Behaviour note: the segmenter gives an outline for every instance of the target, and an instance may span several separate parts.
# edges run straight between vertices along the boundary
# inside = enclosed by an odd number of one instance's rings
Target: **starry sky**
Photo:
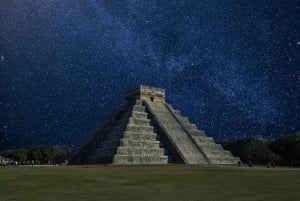
[[[122,103],[124,92],[137,87],[142,84],[166,89],[167,101],[187,117],[209,136],[220,139],[260,136],[267,138],[274,138],[300,130],[300,4],[298,0],[192,0],[188,1],[140,0],[62,0],[0,0],[0,150],[35,145],[77,145]]]

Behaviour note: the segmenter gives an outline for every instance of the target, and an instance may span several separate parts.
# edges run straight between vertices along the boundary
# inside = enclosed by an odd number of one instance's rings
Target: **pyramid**
[[[175,110],[171,105],[165,102],[165,90],[163,89],[141,85],[139,88],[128,91],[125,95],[125,101],[102,125],[71,153],[69,160],[69,164],[164,164],[173,163],[196,164],[238,164],[239,158],[233,157],[230,151],[225,151],[220,144],[216,144],[213,138],[206,136],[204,131],[200,131],[195,124],[191,124],[187,118],[182,116],[179,110]]]

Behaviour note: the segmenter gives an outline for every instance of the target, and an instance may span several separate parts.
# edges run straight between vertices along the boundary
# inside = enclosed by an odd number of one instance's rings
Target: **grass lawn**
[[[0,167],[0,201],[93,201],[128,200],[132,201],[136,200],[140,201],[147,200],[178,201],[261,201],[286,201],[299,200],[300,194],[300,170],[292,170],[269,169],[265,168],[257,169],[231,167],[169,165],[165,166],[78,166],[56,167],[10,167],[8,168]]]

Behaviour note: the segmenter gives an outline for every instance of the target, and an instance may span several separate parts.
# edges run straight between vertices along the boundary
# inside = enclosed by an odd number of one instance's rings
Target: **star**
[[[299,89],[299,64],[298,54],[300,43],[295,27],[300,27],[298,4],[293,1],[283,6],[274,0],[271,7],[266,0],[259,3],[248,1],[246,6],[240,1],[138,1],[81,1],[75,4],[70,0],[50,0],[43,4],[31,3],[23,3],[13,4],[8,1],[1,1],[1,22],[5,22],[0,31],[0,98],[0,125],[5,125],[9,128],[0,127],[0,137],[4,129],[11,143],[4,143],[2,148],[30,146],[33,141],[42,145],[53,145],[60,144],[73,145],[77,144],[106,119],[123,103],[123,94],[127,91],[135,88],[142,84],[166,89],[167,102],[172,105],[210,136],[216,138],[244,137],[258,135],[274,137],[289,134],[300,129],[300,114]]]

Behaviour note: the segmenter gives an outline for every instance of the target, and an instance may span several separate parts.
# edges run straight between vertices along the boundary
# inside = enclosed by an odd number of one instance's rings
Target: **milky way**
[[[168,102],[178,109],[209,136],[219,139],[238,137],[261,136],[269,138],[290,134],[300,129],[300,33],[300,4],[295,0],[285,1],[263,0],[244,0],[218,1],[214,0],[196,1],[155,1],[132,0],[127,1],[107,0],[73,0],[53,0],[29,1],[9,0],[0,2],[0,136],[0,149],[21,147],[31,145],[72,145],[77,144],[100,124],[118,106],[122,104],[124,92],[137,87],[141,84],[165,88]]]

